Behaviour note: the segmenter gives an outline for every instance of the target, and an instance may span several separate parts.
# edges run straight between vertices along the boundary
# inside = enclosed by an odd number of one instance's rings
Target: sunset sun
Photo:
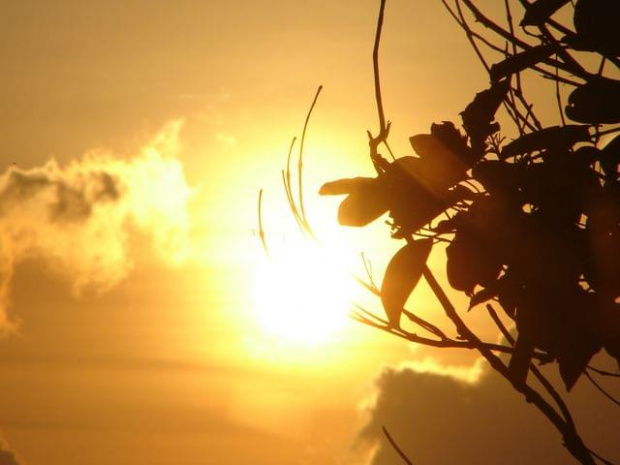
[[[254,308],[257,324],[264,336],[292,345],[315,346],[325,342],[336,332],[346,324],[355,284],[336,255],[330,254],[316,246],[307,245],[303,247],[289,247],[275,256],[268,257],[258,273],[255,283]]]

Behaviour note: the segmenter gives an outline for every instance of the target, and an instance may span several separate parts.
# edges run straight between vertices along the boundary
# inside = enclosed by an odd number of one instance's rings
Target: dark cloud
[[[80,173],[69,175],[59,170],[56,164],[52,162],[42,168],[29,170],[11,169],[4,175],[4,181],[0,186],[0,216],[8,215],[14,209],[18,209],[29,202],[36,201],[47,203],[49,215],[48,219],[52,221],[84,221],[90,218],[94,204],[119,200],[122,187],[118,177],[104,171],[90,171],[86,170]]]
[[[486,373],[478,383],[466,383],[453,377],[429,373],[421,373],[408,369],[400,370],[386,369],[377,381],[377,397],[370,414],[370,420],[360,434],[362,438],[369,440],[376,448],[370,461],[372,465],[402,465],[402,461],[384,437],[381,429],[384,425],[414,464],[484,464],[488,463],[515,464],[531,463],[560,464],[570,463],[574,461],[562,446],[560,435],[540,413],[517,393],[496,373]],[[575,391],[568,396],[583,437],[589,445],[613,461],[620,459],[620,444],[613,438],[620,420],[620,412],[589,387],[586,381],[581,381]]]
[[[17,458],[15,454],[11,451],[7,449],[5,445],[0,442],[0,465],[24,465]]]

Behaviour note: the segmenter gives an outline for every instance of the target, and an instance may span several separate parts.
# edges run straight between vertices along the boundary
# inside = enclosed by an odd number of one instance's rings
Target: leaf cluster
[[[433,245],[447,241],[446,270],[450,286],[469,295],[471,307],[493,301],[515,323],[518,333],[507,376],[517,385],[525,383],[533,353],[541,353],[556,361],[567,390],[572,388],[597,352],[603,350],[620,362],[620,135],[603,143],[601,136],[620,130],[620,82],[604,72],[605,62],[619,70],[620,42],[620,3],[616,0],[578,0],[573,10],[573,29],[555,22],[554,16],[562,7],[573,8],[567,0],[520,1],[523,7],[522,31],[537,30],[538,35],[528,31],[529,43],[518,37],[509,14],[509,26],[505,28],[490,20],[469,0],[456,0],[455,7],[445,4],[475,47],[482,43],[494,50],[503,50],[505,58],[487,67],[491,83],[488,88],[477,94],[461,114],[462,130],[450,121],[431,125],[429,134],[417,134],[409,139],[416,155],[400,157],[389,163],[378,154],[373,157],[378,176],[342,179],[325,183],[319,193],[326,195],[346,195],[337,213],[341,224],[361,228],[388,212],[394,238],[408,241],[390,260],[379,293],[391,327],[399,329],[401,313],[423,273]],[[558,93],[562,124],[543,127],[522,93],[520,74],[533,71],[548,79],[573,87],[564,107]],[[520,136],[504,144],[495,115],[502,106],[513,120]],[[503,49],[471,29],[462,8],[463,4],[480,24],[507,42]],[[600,57],[601,65],[597,73],[588,72],[573,53],[586,50]]]

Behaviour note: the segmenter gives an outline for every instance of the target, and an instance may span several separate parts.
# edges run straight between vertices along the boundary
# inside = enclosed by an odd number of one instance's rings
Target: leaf
[[[476,165],[472,170],[472,177],[483,185],[487,191],[492,193],[499,192],[506,194],[515,194],[519,188],[523,175],[523,167],[521,164],[509,163],[497,160],[484,160]]]
[[[341,225],[359,227],[364,226],[373,221],[379,217],[388,210],[389,198],[389,191],[386,187],[383,179],[375,178],[355,177],[357,178],[343,179],[326,183],[319,189],[319,194],[324,195],[336,195],[349,194],[340,205],[338,213],[338,219]]]
[[[569,0],[538,0],[528,6],[527,7],[525,14],[520,24],[522,26],[533,26],[540,25],[547,21],[550,17],[552,15],[563,6],[568,3]]]
[[[516,310],[517,300],[521,289],[521,285],[515,274],[508,270],[508,272],[499,279],[497,285],[499,293],[498,298],[500,304],[502,308],[509,317],[514,320],[516,315]]]
[[[360,227],[367,225],[378,218],[388,210],[388,201],[387,192],[379,186],[370,186],[359,190],[348,195],[340,205],[338,212],[338,219],[340,224],[345,226]]]
[[[617,136],[603,148],[600,155],[602,168],[608,178],[614,180],[618,180],[618,166],[620,163],[620,136]]]
[[[568,392],[572,389],[581,375],[585,370],[590,360],[600,349],[600,345],[586,337],[582,336],[575,339],[573,344],[567,348],[566,352],[557,357],[560,370],[560,374]]]
[[[580,142],[588,141],[590,138],[588,126],[580,125],[567,125],[563,126],[558,126],[548,127],[532,133],[526,134],[520,137],[503,147],[500,156],[503,159],[530,152],[542,150],[549,150],[553,149],[558,150],[564,150],[572,147],[575,143]]]
[[[410,142],[413,148],[420,157],[415,164],[415,172],[412,173],[416,178],[420,182],[431,192],[437,195],[444,193],[445,191],[465,178],[465,173],[468,168],[461,158],[448,147],[438,138],[431,134],[419,134],[414,136],[410,137]],[[406,163],[403,167],[407,169]]]
[[[328,182],[322,185],[319,191],[319,195],[338,195],[349,194],[360,189],[369,188],[377,182],[377,178],[358,177],[354,178],[349,178]]]
[[[508,57],[504,60],[491,66],[489,73],[492,81],[496,82],[515,73],[518,73],[537,64],[547,58],[557,50],[556,44],[546,44],[530,48],[520,53]]]
[[[618,24],[620,24],[620,2],[616,0],[579,0],[575,6],[574,17],[574,24],[577,35],[577,41],[582,49],[597,51],[612,56],[620,56],[620,36],[618,33]]]
[[[492,285],[497,279],[503,262],[503,248],[506,241],[503,238],[507,215],[507,204],[496,196],[482,196],[471,205],[468,210],[457,215],[457,229],[454,240],[446,249],[447,259],[447,275],[450,285],[454,288],[471,295],[476,285],[487,287]]]
[[[534,349],[533,342],[523,334],[519,334],[516,340],[513,353],[508,364],[508,376],[512,383],[519,385],[525,384]]]
[[[480,304],[488,301],[494,298],[498,295],[498,291],[497,286],[493,286],[486,287],[479,291],[473,294],[470,300],[468,310],[470,310],[474,307]]]
[[[589,124],[612,124],[620,122],[620,81],[594,76],[587,83],[577,87],[568,97],[568,104],[565,109],[565,113],[567,117],[574,121]]]
[[[406,245],[402,248],[393,256],[386,269],[381,290],[381,300],[391,326],[398,328],[400,327],[400,317],[404,306],[408,298],[415,288],[421,276],[428,257],[432,248],[432,239],[424,239],[411,242]]]
[[[438,139],[460,159],[464,163],[469,166],[476,160],[473,160],[471,150],[467,144],[467,136],[462,134],[451,121],[444,121],[441,123],[435,123],[431,124],[431,134]]]
[[[599,330],[604,347],[607,353],[616,359],[620,370],[620,304],[615,302],[608,302],[603,305],[600,313]]]
[[[450,285],[455,289],[463,291],[468,295],[471,295],[476,285],[485,285],[495,280],[499,273],[501,268],[501,263],[495,255],[489,249],[488,245],[481,236],[475,234],[470,231],[459,229],[452,243],[446,248],[447,260],[447,275]]]
[[[597,303],[597,296],[587,292],[579,286],[576,280],[571,285],[559,286],[553,279],[547,282],[529,281],[519,293],[517,305],[516,322],[520,337],[526,337],[534,346],[547,352],[558,360],[561,376],[568,390],[572,388],[584,370],[592,356],[602,348],[602,341],[595,328],[595,310]]]
[[[409,156],[398,159],[390,165],[385,174],[386,184],[390,190],[390,200],[389,205],[390,215],[394,221],[396,232],[393,237],[404,237],[417,231],[432,220],[449,206],[450,195],[448,190],[453,180],[443,177],[441,173],[433,174],[435,169],[430,167],[431,163],[425,163],[419,158]],[[463,171],[462,176],[466,176]]]
[[[486,148],[486,138],[499,130],[499,124],[493,122],[495,117],[496,112],[506,95],[510,86],[509,80],[493,82],[490,88],[477,94],[474,99],[465,109],[461,114],[463,125],[470,139],[473,155],[476,160],[480,158],[484,155]]]

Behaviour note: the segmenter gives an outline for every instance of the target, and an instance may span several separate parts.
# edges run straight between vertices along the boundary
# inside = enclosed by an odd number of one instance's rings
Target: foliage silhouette
[[[463,133],[453,122],[432,123],[429,134],[416,134],[409,139],[416,155],[387,160],[378,152],[381,145],[387,146],[390,124],[386,122],[381,97],[378,56],[386,0],[381,0],[373,53],[376,101],[379,118],[378,136],[369,135],[370,158],[378,174],[375,178],[358,177],[327,182],[320,190],[321,195],[346,195],[337,214],[341,225],[363,227],[387,212],[391,219],[391,236],[407,242],[389,261],[380,290],[371,279],[365,286],[380,297],[388,320],[358,307],[353,316],[361,322],[414,342],[439,347],[473,347],[530,402],[536,406],[562,435],[565,447],[581,464],[611,463],[584,445],[568,408],[557,390],[532,361],[557,364],[566,390],[570,391],[583,374],[614,403],[618,404],[591,375],[619,376],[590,367],[592,357],[603,350],[620,365],[620,134],[620,81],[614,79],[620,69],[620,2],[616,0],[547,0],[505,0],[505,26],[491,19],[470,0],[442,0],[443,4],[464,32],[489,74],[490,86],[476,95],[461,114]],[[470,300],[469,309],[484,303],[491,318],[509,345],[499,345],[483,341],[465,324],[426,264],[433,245],[446,242],[446,274],[451,287],[466,294]],[[538,119],[521,86],[521,73],[533,74],[555,82],[560,125],[545,125]],[[454,339],[445,331],[405,309],[405,303],[423,276],[457,330]],[[512,121],[519,137],[505,144],[495,117],[501,107]],[[498,306],[514,324],[518,333],[515,340],[496,312]],[[401,326],[401,315],[430,335],[424,338]],[[573,28],[562,24],[554,18],[560,10],[573,14]],[[560,84],[572,87],[564,107]],[[490,66],[487,57],[499,53],[504,57]],[[514,23],[512,9],[522,14],[517,28]],[[502,352],[511,354],[507,364],[497,355]],[[476,31],[470,25],[471,17],[484,30]],[[536,389],[527,377],[537,378],[540,387]],[[387,439],[398,449],[386,430]],[[598,69],[590,71],[597,59]]]

